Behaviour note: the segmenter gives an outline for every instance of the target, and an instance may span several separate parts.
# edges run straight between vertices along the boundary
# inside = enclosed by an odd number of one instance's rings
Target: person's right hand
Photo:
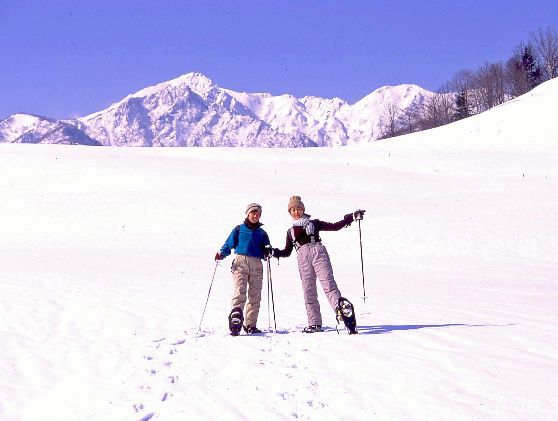
[[[218,261],[223,259],[223,257],[220,252],[217,252],[215,256],[215,261]]]

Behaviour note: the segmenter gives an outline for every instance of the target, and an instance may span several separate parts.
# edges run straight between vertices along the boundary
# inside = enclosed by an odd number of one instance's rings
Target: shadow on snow
[[[464,327],[485,327],[508,326],[512,326],[513,324],[498,325],[484,324],[478,324],[474,325],[468,324],[463,324],[452,323],[448,324],[428,324],[406,325],[388,325],[366,326],[358,326],[358,334],[381,334],[390,333],[394,331],[400,331],[437,328]]]

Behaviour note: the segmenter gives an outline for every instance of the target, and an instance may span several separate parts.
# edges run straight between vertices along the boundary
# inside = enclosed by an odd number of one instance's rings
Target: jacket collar
[[[254,230],[262,226],[263,224],[259,222],[255,223],[250,222],[248,218],[245,218],[244,223],[249,229]]]

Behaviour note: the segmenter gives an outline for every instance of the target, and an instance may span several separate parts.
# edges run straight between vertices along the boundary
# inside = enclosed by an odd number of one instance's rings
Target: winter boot
[[[338,324],[342,321],[349,332],[349,334],[357,334],[356,318],[355,315],[354,307],[350,301],[344,297],[340,297],[338,303],[336,311],[337,318]]]
[[[262,331],[255,326],[247,325],[249,326],[243,326],[244,331],[249,334],[259,334],[263,333]]]
[[[303,333],[309,333],[322,332],[321,325],[309,325],[303,329]]]
[[[228,317],[230,333],[233,336],[238,336],[242,328],[244,319],[243,318],[242,310],[236,306],[230,313]]]

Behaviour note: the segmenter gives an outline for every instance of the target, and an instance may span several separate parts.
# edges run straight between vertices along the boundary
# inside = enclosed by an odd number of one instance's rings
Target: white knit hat
[[[248,215],[251,211],[255,210],[259,210],[260,214],[262,211],[262,206],[256,203],[252,203],[248,205],[246,209],[246,215]]]

